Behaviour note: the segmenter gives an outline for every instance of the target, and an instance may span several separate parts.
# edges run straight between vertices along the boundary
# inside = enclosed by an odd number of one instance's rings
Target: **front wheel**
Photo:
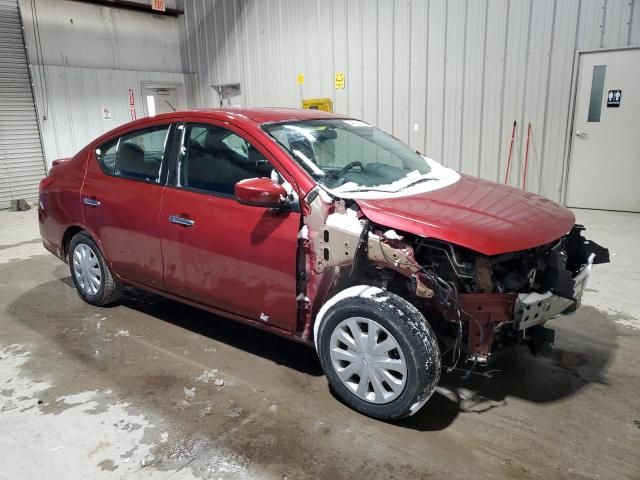
[[[71,275],[80,297],[88,303],[97,306],[103,306],[111,304],[120,299],[123,290],[122,286],[112,274],[109,269],[96,244],[87,234],[80,232],[73,237],[69,245],[69,263]]]
[[[316,317],[315,340],[320,361],[331,387],[338,397],[355,410],[372,417],[385,420],[401,419],[417,412],[432,395],[440,378],[440,354],[436,337],[428,323],[416,307],[398,295],[372,286],[355,286],[341,292],[325,304]]]

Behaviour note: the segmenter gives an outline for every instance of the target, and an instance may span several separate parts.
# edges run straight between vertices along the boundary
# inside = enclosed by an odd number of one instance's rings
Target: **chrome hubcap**
[[[75,277],[78,285],[85,294],[92,295],[96,295],[100,288],[101,284],[101,272],[97,256],[93,250],[87,244],[78,244],[75,248],[73,254],[73,268]]]
[[[401,394],[405,386],[407,374],[406,364],[398,342],[383,326],[373,320],[361,317],[351,317],[338,324],[331,335],[330,344],[330,355],[333,367],[344,385],[358,397],[368,402],[379,404],[391,402]]]

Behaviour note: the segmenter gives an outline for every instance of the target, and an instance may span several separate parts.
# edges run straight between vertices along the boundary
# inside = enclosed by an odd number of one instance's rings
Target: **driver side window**
[[[223,128],[211,125],[196,125],[192,124],[184,126],[183,140],[178,160],[177,184],[181,187],[207,193],[219,194],[233,196],[235,184],[241,180],[259,177],[271,177],[273,168],[263,154],[243,138],[230,131]]]

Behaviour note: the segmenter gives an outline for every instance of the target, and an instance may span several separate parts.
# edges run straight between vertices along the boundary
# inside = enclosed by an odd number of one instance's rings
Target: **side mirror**
[[[290,205],[287,199],[287,193],[283,186],[266,177],[260,178],[252,178],[243,180],[235,184],[234,189],[236,200],[241,204],[260,207],[271,208],[280,208],[278,209],[288,208]]]

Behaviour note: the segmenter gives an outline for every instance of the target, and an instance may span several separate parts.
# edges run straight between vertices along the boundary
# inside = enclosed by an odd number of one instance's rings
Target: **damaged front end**
[[[582,236],[583,225],[575,225],[567,235],[549,244],[528,250],[490,257],[476,256],[475,278],[458,297],[458,305],[464,317],[468,318],[466,351],[467,359],[487,364],[496,352],[519,343],[529,343],[534,353],[552,348],[554,337],[554,331],[543,327],[547,321],[561,314],[573,314],[579,306],[593,264],[609,262],[609,251]]]
[[[552,242],[532,249],[492,256],[488,256],[439,240],[397,232],[371,222],[363,215],[355,202],[332,197],[321,189],[314,189],[304,200],[298,252],[298,333],[305,341],[313,341],[313,323],[318,310],[329,297],[350,286],[361,284],[374,285],[398,294],[420,309],[456,362],[459,358],[479,364],[486,364],[511,346],[526,343],[535,351],[551,348],[554,332],[543,325],[556,315],[573,313],[578,307],[593,264],[609,262],[609,251],[582,236],[583,226],[575,225],[568,234]]]

